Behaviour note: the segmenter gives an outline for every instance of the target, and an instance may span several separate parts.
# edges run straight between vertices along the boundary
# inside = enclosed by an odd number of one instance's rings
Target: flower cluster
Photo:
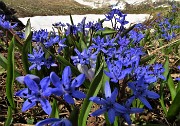
[[[144,109],[132,104],[138,100],[150,110],[153,109],[148,100],[149,99],[158,99],[159,95],[150,89],[149,87],[160,79],[166,79],[163,75],[164,69],[162,64],[156,64],[151,65],[145,64],[141,64],[141,57],[146,55],[140,43],[146,35],[139,29],[145,29],[142,24],[137,24],[133,29],[126,29],[125,25],[129,22],[125,20],[126,14],[123,14],[119,9],[114,9],[107,14],[106,13],[104,20],[97,22],[90,22],[86,23],[86,17],[78,24],[64,24],[60,22],[52,25],[58,29],[59,34],[45,30],[35,31],[32,36],[32,44],[33,46],[32,53],[28,55],[28,60],[31,64],[29,68],[31,73],[35,73],[38,77],[33,74],[29,74],[17,78],[16,80],[20,83],[25,85],[25,88],[15,93],[15,95],[26,99],[23,105],[22,110],[23,112],[35,106],[39,103],[44,111],[44,112],[51,116],[52,111],[50,99],[55,98],[63,101],[60,102],[70,106],[70,110],[76,108],[76,100],[86,98],[86,104],[88,100],[100,105],[99,109],[91,113],[92,116],[98,116],[107,112],[108,118],[111,124],[115,122],[115,117],[124,118],[127,123],[131,125],[131,114],[138,113],[142,113]],[[36,125],[39,126],[49,124],[53,126],[57,126],[61,125],[70,126],[72,125],[70,121],[64,118],[60,119],[54,118],[48,118],[37,123]],[[98,96],[87,96],[83,91],[91,92],[89,90],[95,82],[104,85],[104,92],[94,88],[95,92],[99,92]],[[165,20],[158,25],[164,33],[173,27]],[[103,27],[103,21],[112,21],[112,29]],[[98,78],[100,73],[104,77]],[[172,38],[170,37],[164,38],[169,40]],[[31,71],[36,68],[39,71]],[[132,92],[130,93],[125,91],[128,90]],[[55,69],[50,67],[56,66]],[[102,97],[104,93],[106,97]],[[102,71],[99,67],[102,66]],[[168,30],[162,28],[166,28],[167,26]],[[125,94],[120,94],[124,92]]]

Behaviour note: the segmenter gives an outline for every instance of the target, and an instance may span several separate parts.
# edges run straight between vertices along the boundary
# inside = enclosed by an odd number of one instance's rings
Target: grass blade
[[[25,73],[26,74],[30,73],[29,68],[28,57],[28,53],[31,49],[31,44],[32,40],[31,42],[32,38],[32,34],[34,33],[30,32],[29,35],[25,41],[23,46],[22,57],[23,66]]]
[[[167,114],[167,118],[170,120],[174,120],[179,113],[180,111],[180,101],[179,103],[180,96],[180,92],[179,90],[173,101],[169,109]]]
[[[171,73],[168,74],[167,83],[168,87],[170,91],[171,97],[172,102],[173,101],[176,95],[176,91],[175,87],[174,82],[170,74]]]
[[[0,56],[0,66],[3,67],[6,71],[7,69],[7,60],[1,53]],[[13,71],[15,72],[15,77],[21,76],[21,75],[17,70]]]
[[[14,47],[15,43],[13,42],[15,42],[14,37],[13,38],[8,49],[8,58],[7,67],[7,71],[6,86],[6,95],[11,107],[14,109],[15,108],[15,104],[13,98],[13,91],[14,75]]]

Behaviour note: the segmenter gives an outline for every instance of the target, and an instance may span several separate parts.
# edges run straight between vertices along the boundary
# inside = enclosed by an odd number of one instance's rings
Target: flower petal
[[[22,112],[24,112],[29,109],[35,106],[36,104],[36,100],[27,99],[27,100],[23,103]]]
[[[72,94],[73,97],[81,99],[82,98],[86,98],[86,96],[83,92],[76,90],[78,91],[73,91]]]
[[[50,83],[50,78],[48,77],[43,78],[40,82],[40,85],[43,91],[45,91],[48,87]]]
[[[63,86],[62,85],[62,84],[59,77],[57,76],[55,72],[51,72],[50,75],[50,79],[54,86],[59,87]]]
[[[141,113],[145,110],[144,109],[140,108],[131,108],[130,112],[131,114],[136,113]]]
[[[58,122],[62,120],[61,119],[53,118],[49,118],[38,122],[37,124],[36,122],[36,126],[41,126],[46,125],[52,123]]]
[[[97,104],[104,105],[106,104],[106,102],[103,98],[97,97],[90,97],[89,100],[92,101]]]
[[[116,101],[116,98],[118,94],[118,90],[119,89],[115,88],[111,95],[111,99],[113,103],[114,102]]]
[[[51,114],[52,110],[51,106],[48,100],[44,98],[40,100],[41,105],[43,110],[49,115]]]
[[[38,76],[31,74],[27,74],[26,76],[28,76],[37,83],[41,82],[40,81],[40,78]],[[24,82],[24,78],[25,76],[20,76],[15,79],[20,83],[23,84],[26,82]]]
[[[152,109],[152,108],[150,104],[146,99],[145,97],[140,96],[138,97],[143,104],[150,109]]]
[[[92,113],[91,112],[91,116],[98,116],[106,112],[106,108],[104,107],[102,108],[101,108],[97,110]]]
[[[67,86],[69,85],[71,80],[71,77],[72,73],[71,75],[71,70],[70,66],[66,66],[68,67],[65,67],[62,74],[62,78],[64,85],[68,85]]]
[[[85,79],[85,74],[81,74],[75,78],[72,82],[71,88],[72,87],[78,87],[82,85]]]
[[[36,82],[32,80],[29,76],[25,76],[24,81],[26,85],[31,91],[38,92],[39,90],[39,88]]]
[[[114,123],[115,117],[115,110],[114,109],[110,109],[108,112],[108,118],[111,124]]]
[[[160,97],[159,94],[156,93],[152,91],[147,90],[146,93],[148,98],[156,99]]]
[[[74,104],[74,100],[71,95],[67,94],[64,95],[64,99],[67,103],[71,104]]]
[[[29,95],[28,88],[24,88],[26,89],[23,89],[15,93],[15,96],[18,96],[24,98],[29,98],[27,97],[32,95]]]
[[[124,114],[123,116],[128,124],[129,125],[131,125],[131,119],[129,114]]]
[[[104,89],[105,95],[106,98],[110,98],[111,96],[111,89],[108,81],[106,81]]]

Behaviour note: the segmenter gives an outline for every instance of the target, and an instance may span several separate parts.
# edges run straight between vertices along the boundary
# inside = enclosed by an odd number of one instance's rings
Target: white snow
[[[70,20],[70,16],[68,15],[64,16],[39,16],[31,17],[19,18],[20,22],[21,20],[23,24],[26,24],[28,19],[30,18],[31,25],[33,30],[47,29],[48,31],[52,31],[52,24],[59,22],[65,23],[71,23]],[[86,17],[86,23],[90,21],[94,21],[95,22],[99,20],[97,19],[104,19],[105,17],[105,15],[99,14],[88,14],[84,15],[72,15],[73,20],[74,24],[77,24],[81,22],[84,17]],[[129,22],[130,23],[125,26],[128,27],[133,24],[137,23],[141,23],[148,19],[150,15],[148,14],[127,14],[126,18],[127,22],[128,20]],[[109,21],[105,21],[103,24],[104,27],[111,27],[111,22]]]

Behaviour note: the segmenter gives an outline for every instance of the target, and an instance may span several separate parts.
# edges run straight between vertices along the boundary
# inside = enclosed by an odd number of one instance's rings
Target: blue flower
[[[49,32],[48,33],[47,29],[41,29],[41,30],[33,32],[32,40],[36,42],[41,42],[41,43],[45,42],[48,38]]]
[[[99,109],[94,112],[90,114],[93,116],[98,116],[106,112],[108,113],[108,118],[111,124],[112,123],[113,123],[115,119],[115,113],[118,112],[122,112],[122,114],[125,108],[121,105],[116,102],[116,98],[118,94],[118,91],[116,87],[112,93],[111,92],[110,86],[108,80],[105,84],[104,90],[105,94],[105,100],[104,98],[96,97],[90,97],[89,100],[97,104],[100,104],[101,105],[100,109]]]
[[[51,66],[54,67],[58,66],[57,65],[54,61],[51,56],[49,58],[44,61],[44,64],[49,70]]]
[[[44,53],[41,47],[40,47],[39,51],[38,49],[33,48],[33,54],[28,54],[29,58],[28,59],[32,64],[29,68],[29,70],[31,70],[35,68],[37,68],[37,70],[41,70],[41,66],[44,65],[44,60],[43,62],[44,58]]]
[[[59,78],[56,74],[57,73],[51,72],[50,77],[51,82],[52,82],[55,87],[55,88],[52,89],[52,93],[59,96],[63,95],[63,97],[66,102],[70,104],[74,104],[74,100],[73,97],[76,98],[84,98],[87,96],[84,93],[76,89],[78,88],[78,87],[82,85],[85,79],[85,75],[83,74],[81,74],[72,80],[72,75],[71,70],[69,66],[65,67],[63,72],[62,75],[62,79]]]
[[[21,83],[25,83],[25,84],[27,87],[15,93],[15,95],[23,98],[27,98],[27,99],[24,103],[22,109],[23,112],[35,106],[36,104],[36,102],[40,102],[41,105],[43,110],[49,115],[51,114],[52,109],[50,104],[46,97],[49,97],[51,94],[49,84],[50,86],[50,81],[49,77],[46,77],[41,80],[36,76],[31,75],[27,75],[22,77],[22,76],[17,78],[17,82],[18,81]]]
[[[17,25],[17,23],[13,25],[10,25],[12,24],[8,21],[5,21],[5,16],[0,15],[0,27],[4,28],[5,29],[12,29],[16,27]]]
[[[107,61],[107,67],[108,65],[109,72],[105,71],[104,72],[111,80],[112,82],[116,83],[120,80],[124,79],[127,75],[131,73],[132,69],[130,68],[123,69],[123,65],[122,62],[118,61],[112,61],[112,63],[109,61]]]
[[[155,99],[159,98],[159,95],[156,93],[152,91],[148,90],[148,86],[150,86],[144,82],[144,76],[142,77],[138,80],[133,82],[129,82],[128,85],[128,86],[133,92],[133,96],[131,98],[133,99],[138,98],[144,105],[150,109],[152,109],[151,105],[150,104],[147,100],[146,97],[149,98]]]
[[[67,119],[63,118],[63,119],[52,118],[48,118],[48,119],[43,120],[37,123],[36,122],[36,126],[43,126],[49,124],[52,126],[72,126],[71,122]]]
[[[131,105],[134,99],[132,98],[131,98],[127,100],[124,106],[123,112],[116,112],[117,117],[118,116],[122,116],[130,126],[131,123],[131,119],[130,114],[139,113],[141,113],[145,110],[141,108],[131,108]]]

